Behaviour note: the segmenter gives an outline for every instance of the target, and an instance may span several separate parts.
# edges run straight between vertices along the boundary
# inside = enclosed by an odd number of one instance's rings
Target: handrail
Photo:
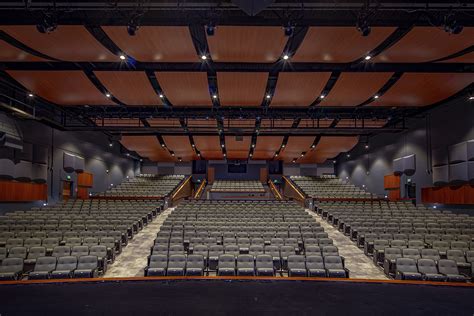
[[[175,197],[184,186],[191,180],[192,176],[189,176],[179,187],[172,195],[171,198],[174,199]]]
[[[283,176],[283,178],[295,191],[302,199],[305,199],[305,197],[299,190],[287,177]]]
[[[283,199],[280,193],[274,184],[271,180],[268,180],[268,183],[270,188],[274,194],[277,198],[279,200],[283,200]]]
[[[201,196],[203,190],[207,183],[206,179],[203,180],[203,181],[196,192],[194,196],[194,199],[199,199]]]

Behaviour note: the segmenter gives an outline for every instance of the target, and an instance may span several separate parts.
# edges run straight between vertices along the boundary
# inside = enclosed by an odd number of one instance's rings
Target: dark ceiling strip
[[[165,72],[169,71],[176,72],[198,72],[207,71],[212,74],[219,72],[270,72],[274,71],[279,72],[330,72],[334,71],[347,72],[408,72],[463,73],[474,73],[474,63],[370,63],[370,67],[367,63],[352,64],[342,63],[302,63],[294,62],[271,64],[273,63],[243,63],[211,62],[209,60],[199,63],[170,63],[152,62],[148,63],[144,62],[137,63],[131,67],[119,67],[124,63],[116,62],[6,62],[2,62],[1,67],[5,70],[42,70],[46,71],[51,70],[80,70],[91,66],[96,71],[144,71],[148,70]]]
[[[353,64],[355,64],[364,62],[367,64],[371,62],[364,59],[368,55],[372,58],[378,55],[389,48],[395,44],[407,34],[413,28],[413,24],[409,25],[411,26],[407,26],[399,27],[380,44],[366,55],[354,61]]]
[[[315,149],[317,145],[320,141],[321,137],[321,135],[317,135],[314,140],[312,144],[308,150],[304,152],[301,153],[300,158],[299,156],[296,160],[303,158],[305,154],[311,151],[315,150],[317,149]]]
[[[329,128],[335,128],[338,123],[339,123],[340,119],[341,118],[335,118],[331,124],[330,124]]]
[[[400,79],[403,74],[404,73],[399,72],[395,72],[387,81],[377,92],[376,94],[370,97],[366,100],[360,104],[355,107],[361,107],[367,105],[371,103],[375,100],[375,96],[379,96],[377,97],[379,98],[384,94]]]
[[[179,120],[182,128],[187,134],[192,148],[195,154],[199,157],[201,156],[200,152],[197,148],[194,141],[193,136],[189,131],[187,124],[187,119],[183,118],[180,118]]]
[[[275,90],[278,78],[278,72],[275,72],[277,73],[273,75],[271,74],[268,76],[267,83],[265,90],[265,93],[262,102],[261,106],[265,108],[268,108],[275,93]]]
[[[224,121],[223,117],[217,117],[218,132],[219,138],[219,143],[221,147],[222,153],[225,159],[227,159],[227,151],[225,142],[224,125]]]
[[[456,53],[449,55],[445,57],[430,61],[431,62],[439,62],[452,59],[474,52],[474,45],[471,45],[471,46],[464,49]]]
[[[97,26],[85,25],[85,27],[92,36],[107,49],[113,54],[119,56],[123,54],[133,59],[133,57],[128,55],[115,44],[110,38],[103,30],[100,26]]]
[[[332,72],[331,75],[322,91],[321,92],[316,99],[310,105],[310,107],[313,107],[319,104],[330,92],[336,83],[341,73],[336,71],[337,72]]]
[[[273,158],[273,159],[278,157],[283,149],[286,147],[289,137],[289,133],[283,135],[284,137],[281,145],[274,155]],[[290,129],[290,131],[296,130],[301,120],[301,118],[295,118]],[[272,127],[272,131],[274,128],[275,127]]]
[[[100,81],[94,73],[94,72],[88,69],[83,70],[83,71],[86,75],[88,78],[101,93],[105,95],[108,93],[110,96],[109,98],[114,102],[123,107],[127,106],[127,105],[114,96]]]
[[[155,92],[160,98],[164,105],[168,107],[172,107],[173,106],[169,99],[166,96],[158,81],[154,72],[147,69],[146,73],[147,77]]]
[[[204,69],[206,70],[208,79],[208,84],[210,97],[212,101],[213,107],[215,108],[220,106],[219,99],[217,77],[216,71],[214,68],[214,63],[211,57],[204,26],[201,24],[192,24],[188,26],[194,46],[199,59],[201,61],[200,72]],[[200,57],[206,56],[205,61]]]
[[[251,137],[251,142],[249,150],[248,158],[250,159],[252,158],[254,154],[254,150],[257,142],[257,138],[260,131],[261,119],[262,118],[258,117],[255,120],[254,128],[254,132]]]
[[[142,6],[146,13],[140,20],[140,25],[173,25],[186,26],[192,23],[199,23],[203,25],[209,21],[209,15],[204,13],[212,11],[218,15],[220,25],[282,26],[282,16],[302,15],[297,21],[298,25],[319,26],[350,26],[355,27],[355,18],[361,7],[361,1],[346,1],[342,3],[334,1],[284,1],[273,4],[256,16],[248,16],[227,1],[180,1],[178,6],[168,1],[146,1]],[[59,11],[58,21],[59,25],[99,25],[103,24],[125,26],[130,20],[130,16],[137,13],[137,1],[128,1],[129,5],[125,5],[122,1],[103,1],[99,4],[85,1],[55,1],[55,11]],[[470,12],[474,6],[469,1],[431,1],[428,8],[425,1],[406,1],[372,2],[370,8],[376,10],[376,14],[371,20],[371,26],[397,26],[413,21],[418,25],[431,26],[429,19],[417,19],[419,12],[428,10],[434,15],[444,16],[449,9],[455,12]],[[4,25],[28,24],[34,25],[38,22],[36,14],[31,13],[35,11],[51,11],[51,1],[28,1],[28,10],[25,10],[25,1],[10,1],[0,3],[0,19]],[[465,26],[473,26],[474,22],[470,14],[456,14],[457,21]]]
[[[282,55],[286,54],[290,57],[294,56],[294,55],[304,40],[309,28],[308,26],[301,26],[299,27],[295,27],[294,31],[293,32],[293,36],[290,36],[283,51]]]
[[[3,31],[0,31],[0,39],[5,41],[7,43],[19,49],[37,57],[48,59],[54,61],[62,61],[60,60],[52,57],[35,50],[28,46],[22,43]]]
[[[157,139],[161,147],[166,149],[170,155],[174,157],[174,152],[173,152],[167,147],[165,142],[160,133],[156,132],[152,134],[157,138]],[[151,128],[151,126],[147,120],[148,119],[141,119],[141,121],[145,128]]]

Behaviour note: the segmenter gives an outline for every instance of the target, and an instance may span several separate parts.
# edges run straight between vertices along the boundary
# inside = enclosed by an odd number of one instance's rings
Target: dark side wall
[[[76,184],[76,172],[68,174],[63,170],[63,153],[67,153],[77,155],[85,158],[85,171],[94,174],[94,186],[88,191],[93,193],[104,191],[112,184],[116,185],[122,182],[127,177],[133,177],[140,172],[140,163],[127,157],[120,153],[119,143],[115,143],[113,147],[109,147],[109,141],[106,135],[96,132],[68,132],[57,130],[35,121],[27,120],[29,121],[16,121],[23,134],[23,140],[27,143],[32,143],[48,147],[48,203],[53,203],[59,199],[62,186],[62,180],[65,180],[67,175],[71,175],[71,179]],[[0,203],[0,212],[7,209],[23,209],[39,203],[35,203]]]
[[[383,177],[392,173],[392,159],[411,154],[416,154],[416,173],[409,177],[403,175],[401,179],[402,197],[405,196],[404,184],[410,179],[417,187],[416,195],[418,204],[421,202],[421,188],[433,185],[431,170],[428,153],[433,149],[450,146],[474,138],[474,102],[466,100],[457,100],[445,104],[426,113],[430,117],[407,119],[407,131],[395,134],[380,134],[371,138],[369,142],[369,150],[365,149],[365,143],[358,144],[350,153],[351,157],[347,158],[344,152],[338,157],[336,167],[336,174],[343,179],[347,177],[350,182],[361,187],[365,185],[369,191],[384,196],[386,193],[383,187]],[[431,130],[431,150],[428,145],[427,130]]]

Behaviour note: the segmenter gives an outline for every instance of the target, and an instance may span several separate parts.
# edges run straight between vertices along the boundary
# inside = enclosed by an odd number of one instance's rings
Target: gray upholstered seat
[[[288,276],[292,277],[297,276],[306,276],[307,274],[305,261],[305,257],[301,255],[290,255],[287,260],[288,270]]]
[[[255,271],[254,256],[249,254],[242,254],[237,257],[237,275],[242,276],[253,276],[255,275]]]
[[[204,274],[205,260],[203,255],[197,254],[187,255],[186,270],[186,276],[201,276]]]
[[[182,276],[185,274],[186,262],[186,256],[183,254],[173,254],[175,255],[170,255],[168,259],[168,264],[167,275],[170,276]]]
[[[275,274],[275,269],[273,263],[273,258],[271,255],[267,254],[261,254],[256,256],[256,272],[257,276],[274,276]]]
[[[344,268],[342,258],[339,256],[327,256],[325,257],[324,258],[324,264],[328,277],[339,278],[345,278],[349,277],[349,271]]]
[[[418,271],[415,259],[409,258],[403,257],[405,258],[397,258],[396,261],[396,279],[403,280],[420,280],[422,279],[422,275]]]
[[[97,277],[98,273],[98,260],[97,256],[87,255],[79,257],[78,264],[76,269],[73,274],[74,278],[92,278]]]
[[[306,264],[307,272],[309,277],[326,277],[326,271],[324,265],[323,257],[319,254],[320,255],[314,255],[306,256]]]
[[[2,265],[0,267],[0,280],[15,280],[19,279],[23,270],[23,259],[21,258],[7,258],[2,261]]]
[[[218,265],[217,270],[218,276],[234,276],[236,267],[235,266],[235,259],[234,255],[230,254],[221,254],[223,255],[219,255],[218,261]]]
[[[145,276],[165,276],[166,274],[167,267],[168,263],[168,257],[165,255],[158,254],[160,255],[154,255],[150,256],[149,263],[148,267],[145,268]]]
[[[439,273],[447,277],[447,281],[452,282],[465,282],[467,281],[466,277],[460,274],[456,263],[454,260],[444,259],[440,259],[438,263],[438,267]]]
[[[56,269],[56,261],[57,263],[56,257],[46,257],[42,256],[44,257],[39,257],[36,259],[36,263],[33,271],[29,272],[28,279],[48,279],[50,275],[51,272]]]
[[[436,262],[432,259],[419,259],[417,263],[418,265],[418,270],[422,275],[423,279],[427,281],[446,281],[447,277],[439,273],[436,264]]]

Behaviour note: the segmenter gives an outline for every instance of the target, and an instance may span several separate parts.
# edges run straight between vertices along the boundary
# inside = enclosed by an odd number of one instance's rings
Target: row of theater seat
[[[216,180],[212,185],[211,192],[266,192],[261,182],[257,181],[236,181]]]
[[[54,257],[37,257],[34,269],[27,274],[29,279],[47,279],[82,278],[89,278],[96,277],[105,271],[99,269],[100,258],[94,255],[87,255],[78,257],[74,256]],[[0,280],[17,280],[23,278],[24,268],[24,261],[20,258],[6,258],[0,267]]]
[[[180,183],[185,177],[181,175],[171,176],[156,176],[152,177],[148,176],[138,176],[134,178],[131,178],[112,188],[103,193],[97,194],[99,196],[126,197],[164,197],[169,195]]]
[[[294,176],[289,177],[303,193],[313,198],[362,198],[360,199],[371,198],[372,195],[370,193],[358,188],[351,184],[345,183],[341,180],[335,177],[326,177]]]
[[[149,264],[145,269],[145,276],[203,276],[207,268],[211,264],[202,254],[182,255],[175,254],[170,256],[162,255],[152,255],[149,259]],[[262,254],[255,256],[248,254],[241,254],[237,256],[230,254],[222,254],[217,257],[216,264],[216,271],[218,276],[275,276],[276,271],[275,262],[275,258],[268,254]],[[338,256],[310,256],[306,257],[298,255],[290,255],[285,262],[285,268],[288,272],[288,277],[326,277],[349,278],[349,272],[344,266],[342,259]]]

